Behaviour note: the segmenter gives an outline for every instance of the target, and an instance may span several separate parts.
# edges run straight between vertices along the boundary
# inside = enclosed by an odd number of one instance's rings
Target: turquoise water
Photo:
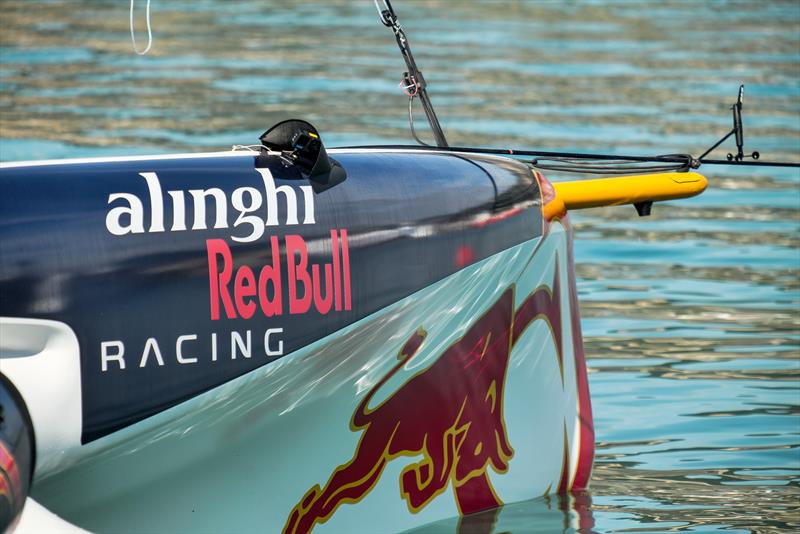
[[[655,206],[652,217],[640,220],[631,207],[575,213],[577,270],[598,444],[591,492],[568,501],[554,497],[506,507],[499,515],[429,526],[431,531],[479,531],[496,519],[495,532],[561,531],[565,518],[596,532],[781,532],[800,529],[800,173],[797,169],[707,167],[710,189],[698,198]],[[409,141],[405,99],[396,85],[404,68],[390,32],[380,25],[371,2],[152,1],[154,48],[147,56],[137,57],[130,48],[127,2],[44,2],[0,0],[0,160],[10,160],[215,150],[254,142],[270,124],[294,115],[314,122],[328,145]],[[400,2],[395,6],[430,85],[431,96],[451,144],[646,153],[702,152],[730,129],[729,107],[740,83],[745,83],[746,147],[769,159],[800,161],[800,2]]]

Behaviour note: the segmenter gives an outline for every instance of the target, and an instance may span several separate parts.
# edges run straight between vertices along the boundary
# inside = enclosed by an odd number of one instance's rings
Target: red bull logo
[[[398,363],[367,392],[351,417],[350,429],[361,434],[353,458],[336,468],[324,486],[314,485],[292,509],[283,531],[288,534],[307,533],[317,524],[326,522],[343,503],[358,503],[373,489],[389,462],[402,457],[420,459],[407,465],[400,474],[400,494],[411,513],[416,513],[451,486],[460,514],[467,514],[502,505],[492,486],[488,471],[501,474],[507,472],[514,450],[508,439],[503,412],[504,386],[512,347],[528,326],[538,319],[544,319],[550,325],[561,364],[561,302],[558,264],[552,289],[540,286],[514,310],[514,286],[509,287],[469,329],[463,336],[441,354],[431,365],[415,374],[387,398],[374,407],[369,406],[376,393],[407,363],[419,353],[427,334],[423,327],[411,334],[399,352]]]

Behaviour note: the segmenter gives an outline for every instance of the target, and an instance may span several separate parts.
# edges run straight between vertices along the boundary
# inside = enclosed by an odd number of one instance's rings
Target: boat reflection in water
[[[503,507],[461,517],[456,517],[432,523],[405,532],[404,534],[432,534],[436,533],[479,534],[505,533],[516,534],[548,534],[558,532],[591,532],[595,524],[592,508],[591,494],[585,491],[566,494],[558,494],[506,505]]]

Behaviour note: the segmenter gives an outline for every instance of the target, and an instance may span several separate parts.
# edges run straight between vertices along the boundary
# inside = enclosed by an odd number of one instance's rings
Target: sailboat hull
[[[69,522],[92,531],[397,531],[554,492],[586,487],[591,469],[593,432],[577,306],[569,224],[564,217],[543,216],[541,178],[521,163],[502,158],[413,151],[329,151],[347,172],[347,180],[321,193],[277,157],[265,165],[250,155],[11,165],[0,170],[5,195],[0,200],[0,293],[2,369],[29,407],[37,448],[32,497]],[[48,393],[34,379],[55,366],[62,371]]]

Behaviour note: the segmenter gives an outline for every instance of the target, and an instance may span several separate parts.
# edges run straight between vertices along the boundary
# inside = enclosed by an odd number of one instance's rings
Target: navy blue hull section
[[[539,188],[526,165],[510,160],[418,152],[390,153],[354,151],[332,154],[348,172],[346,181],[319,194],[277,157],[269,160],[267,169],[255,169],[255,157],[213,157],[16,167],[0,169],[0,316],[54,319],[74,329],[81,348],[83,442],[92,441],[283,356],[336,331],[475,262],[542,234]]]

